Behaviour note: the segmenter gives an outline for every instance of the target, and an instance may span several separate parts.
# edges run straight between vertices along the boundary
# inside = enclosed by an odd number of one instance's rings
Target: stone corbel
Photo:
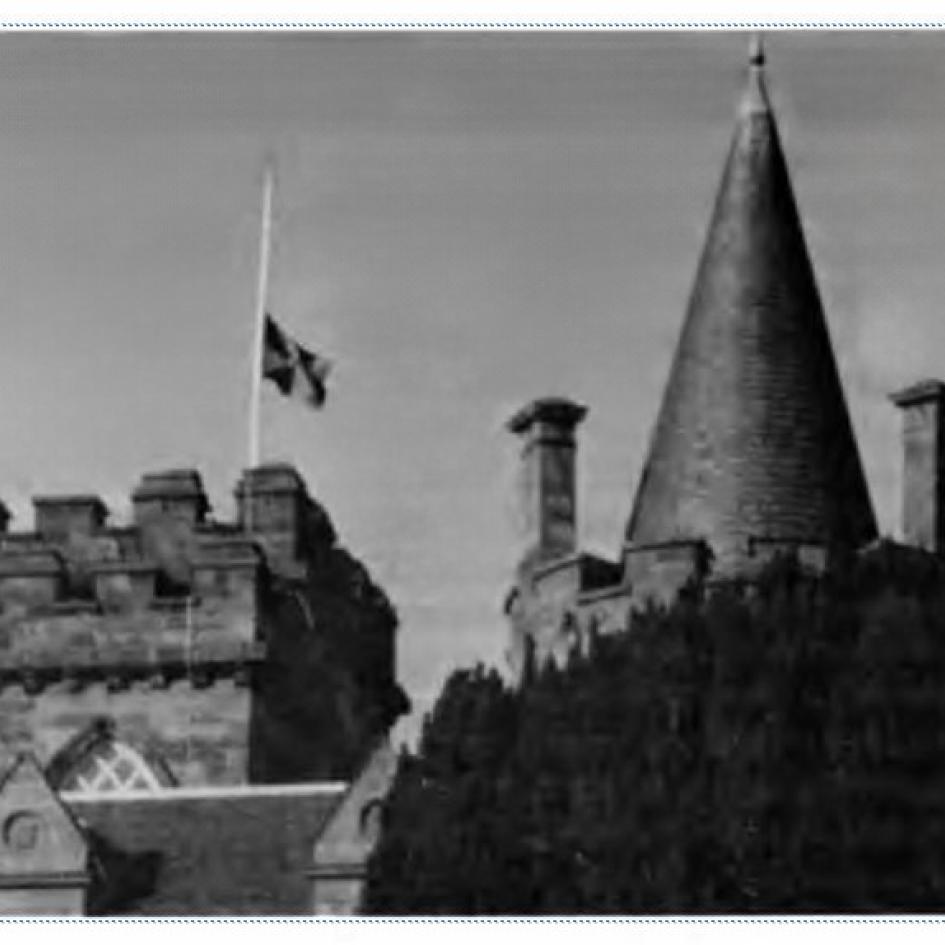
[[[31,669],[23,670],[22,677],[22,683],[24,691],[27,695],[36,695],[42,692],[44,688],[44,681],[38,672]]]
[[[106,687],[109,692],[119,692],[129,689],[130,682],[127,676],[119,672],[112,672],[106,678]]]

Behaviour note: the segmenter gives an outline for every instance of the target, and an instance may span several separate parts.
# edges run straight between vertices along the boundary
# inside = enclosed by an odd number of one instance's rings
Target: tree
[[[482,668],[453,674],[428,719],[416,753],[404,753],[385,812],[385,830],[368,872],[367,910],[376,913],[460,914],[941,911],[945,905],[945,574],[939,562],[882,545],[817,578],[806,575],[793,558],[776,559],[751,587],[718,587],[708,594],[690,589],[673,607],[637,614],[626,633],[595,639],[587,654],[574,654],[566,669],[546,666],[516,690]]]

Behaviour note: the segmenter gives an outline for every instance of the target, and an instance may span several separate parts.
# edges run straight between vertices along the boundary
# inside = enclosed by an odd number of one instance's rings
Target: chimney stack
[[[533,564],[569,555],[577,549],[576,514],[575,429],[587,414],[587,408],[564,398],[543,398],[532,402],[520,410],[508,421],[507,428],[523,439],[521,476],[526,545],[523,563]]]
[[[924,380],[890,396],[891,401],[903,411],[903,457],[902,529],[904,543],[936,553],[945,553],[945,436],[945,383],[937,380]]]

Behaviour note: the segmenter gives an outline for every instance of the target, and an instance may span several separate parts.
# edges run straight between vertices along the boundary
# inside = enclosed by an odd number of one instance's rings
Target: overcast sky
[[[244,462],[262,158],[273,151],[278,165],[271,311],[301,341],[336,360],[327,409],[316,414],[267,392],[263,405],[264,457],[296,462],[348,545],[387,588],[401,615],[400,677],[421,709],[453,666],[502,658],[501,600],[517,553],[513,482],[518,451],[502,422],[535,395],[565,394],[590,405],[580,444],[582,534],[587,547],[616,552],[666,376],[729,139],[748,43],[740,34],[5,35],[0,38],[0,296],[5,333],[0,350],[0,489],[23,528],[31,525],[30,494],[60,491],[99,491],[122,522],[131,488],[144,470],[186,465],[200,467],[219,518],[232,515],[231,491]],[[945,376],[945,34],[774,33],[768,35],[769,81],[882,531],[898,529],[899,427],[886,393],[924,375]]]

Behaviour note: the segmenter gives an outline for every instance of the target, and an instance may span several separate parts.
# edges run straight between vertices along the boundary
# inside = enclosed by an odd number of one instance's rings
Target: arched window
[[[379,798],[373,798],[362,807],[360,812],[359,823],[361,834],[372,842],[377,842],[381,832],[384,810],[384,801]]]
[[[61,791],[101,792],[137,790],[155,790],[168,785],[171,781],[166,772],[153,767],[135,750],[121,742],[108,738],[101,741],[81,756],[65,774],[60,784]]]

